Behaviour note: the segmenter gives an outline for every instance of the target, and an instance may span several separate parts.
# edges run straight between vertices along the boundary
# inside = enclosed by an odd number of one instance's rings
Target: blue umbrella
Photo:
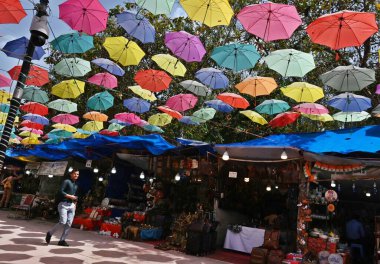
[[[216,99],[214,100],[207,101],[203,102],[208,106],[211,107],[220,112],[228,113],[234,110],[235,109],[231,106],[227,104],[220,100]]]
[[[187,18],[188,16],[186,12],[181,5],[179,1],[180,0],[175,0],[173,7],[171,11],[171,13],[169,17],[171,19],[179,18],[180,17]]]
[[[192,125],[198,125],[201,123],[194,121],[193,121],[191,116],[184,116],[180,119],[179,120],[180,122],[185,124]]]
[[[80,34],[77,32],[74,33],[64,34],[58,37],[51,42],[52,47],[56,50],[60,51],[63,53],[83,53],[93,48],[94,46],[93,41],[93,37],[85,34],[84,33]]]
[[[340,94],[331,98],[328,102],[328,105],[338,109],[342,111],[343,112],[360,112],[372,107],[371,103],[371,99],[360,95],[358,95],[351,93],[346,92],[341,94]]]
[[[147,131],[152,132],[162,133],[165,131],[163,130],[159,127],[154,125],[148,124],[149,125],[144,125],[142,128]]]
[[[100,67],[106,70],[112,74],[119,76],[123,76],[125,73],[125,71],[118,65],[114,62],[108,59],[103,58],[99,58],[91,61],[91,62]]]
[[[222,71],[212,68],[205,68],[198,70],[195,75],[195,77],[199,80],[205,85],[209,86],[213,89],[221,89],[225,88],[229,85],[229,81],[227,77],[224,75]]]
[[[262,114],[267,114],[272,115],[284,112],[290,108],[290,107],[287,102],[281,100],[271,99],[270,100],[266,100],[256,107],[255,108],[256,111]]]
[[[126,11],[116,15],[117,23],[130,35],[138,39],[143,43],[155,43],[155,34],[156,32],[154,28],[147,18],[140,14],[133,11]]]
[[[121,121],[117,119],[112,119],[108,121],[109,123],[114,124],[118,124],[124,126],[129,126],[132,124],[125,122]]]
[[[5,104],[1,103],[0,106],[0,112],[8,113],[10,108],[10,105],[9,104]]]
[[[123,105],[133,112],[142,113],[149,111],[151,105],[150,104],[150,103],[142,99],[134,97],[130,98],[123,101]]]
[[[54,129],[50,131],[47,135],[48,137],[53,139],[56,138],[71,138],[73,134],[74,133],[61,129]]]
[[[48,125],[50,120],[45,117],[37,114],[29,114],[31,113],[27,114],[21,117],[25,120],[30,120],[30,121],[44,125]]]
[[[23,60],[26,53],[27,48],[29,41],[26,37],[22,37],[15,40],[10,41],[6,43],[2,50],[8,57],[11,57]],[[33,60],[39,60],[45,53],[42,47],[35,47],[35,50],[32,57]]]

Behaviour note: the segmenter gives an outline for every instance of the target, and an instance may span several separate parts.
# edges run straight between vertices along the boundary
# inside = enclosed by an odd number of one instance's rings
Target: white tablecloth
[[[242,231],[238,233],[235,233],[227,229],[226,237],[224,243],[224,248],[248,253],[251,253],[252,248],[259,247],[263,245],[264,241],[265,230],[263,229],[253,228],[242,226]]]

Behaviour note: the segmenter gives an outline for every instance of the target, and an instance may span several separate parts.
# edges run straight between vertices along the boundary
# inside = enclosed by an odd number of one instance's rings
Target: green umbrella
[[[333,115],[334,120],[340,121],[343,122],[359,122],[367,119],[371,117],[369,113],[365,111],[360,111],[362,112],[339,112]]]
[[[93,37],[87,35],[83,33],[80,34],[77,32],[73,33],[71,33],[62,35],[58,37],[51,42],[53,49],[60,51],[63,53],[83,53],[93,48],[94,46],[93,41]]]
[[[91,71],[91,67],[90,62],[82,59],[76,58],[69,58],[67,59],[63,59],[57,64],[54,67],[55,72],[63,76],[74,77],[80,77],[85,75],[89,72]]]
[[[272,115],[280,113],[287,111],[290,107],[287,102],[280,100],[272,99],[268,99],[270,100],[266,100],[257,106],[255,108],[256,111],[262,114],[267,114]]]
[[[91,109],[92,110],[103,111],[108,109],[113,106],[114,101],[114,97],[107,91],[105,91],[96,94],[90,97],[87,102],[87,107]]]
[[[70,113],[77,111],[77,104],[73,102],[67,100],[61,99],[56,99],[58,100],[51,101],[47,106],[52,109],[63,112]]]
[[[297,50],[291,49],[283,49],[272,52],[267,56],[263,58],[267,64],[269,68],[279,73],[285,77],[302,77],[310,71],[314,69],[315,65],[314,60],[312,54],[302,52]]]
[[[187,90],[199,96],[207,96],[211,94],[211,90],[201,83],[191,80],[187,80],[180,82],[181,83],[179,84]]]
[[[164,14],[170,17],[171,11],[175,2],[175,0],[136,0],[136,4],[142,8],[146,9],[155,15]]]
[[[149,124],[144,126],[143,125],[143,129],[150,132],[164,133],[164,129],[163,131],[160,127],[153,125]]]
[[[115,123],[113,123],[108,126],[108,130],[113,131],[118,131],[124,128],[125,126]]]
[[[54,129],[52,130],[46,135],[50,138],[71,138],[73,134],[74,133],[61,129]]]
[[[191,120],[195,122],[204,123],[209,120],[211,120],[214,116],[216,112],[217,111],[213,108],[204,108],[199,110],[198,110],[193,113],[191,117]]]
[[[57,144],[61,143],[63,139],[61,138],[51,138],[47,140],[46,139],[45,144]]]
[[[23,89],[23,93],[22,98],[27,100],[44,104],[48,102],[49,100],[47,93],[39,88],[35,86],[28,86]]]

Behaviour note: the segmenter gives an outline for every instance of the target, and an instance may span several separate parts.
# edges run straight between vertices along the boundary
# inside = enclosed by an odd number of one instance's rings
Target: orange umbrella
[[[217,98],[235,108],[238,108],[245,109],[249,106],[249,102],[243,97],[237,94],[231,93],[222,93],[218,95]]]
[[[0,15],[1,13],[0,20],[0,24],[18,24],[26,15],[26,13],[19,0],[0,0]]]
[[[249,77],[244,80],[236,85],[235,86],[241,93],[248,94],[254,97],[258,96],[267,95],[268,95],[278,86],[276,82],[273,78],[256,76],[257,77]]]
[[[171,84],[172,79],[166,72],[158,70],[154,70],[150,69],[148,70],[141,70],[137,72],[134,78],[134,79],[138,85],[139,84],[143,89],[149,90],[153,92],[158,92],[169,88],[170,82]]]
[[[47,71],[37,66],[33,65],[32,65],[26,80],[25,84],[28,85],[42,86],[47,83],[49,82],[49,78],[48,73]],[[9,74],[13,80],[18,80],[19,75],[21,70],[21,66],[16,66],[7,72],[9,73]]]
[[[166,106],[159,106],[156,108],[163,112],[177,119],[181,119],[183,117],[182,114],[177,111],[173,110],[170,108]]]
[[[102,113],[95,111],[90,111],[83,115],[83,118],[91,120],[100,122],[104,122],[108,120],[108,116]]]

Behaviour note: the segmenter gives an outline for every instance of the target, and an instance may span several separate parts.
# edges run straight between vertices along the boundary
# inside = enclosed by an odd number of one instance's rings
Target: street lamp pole
[[[48,38],[49,32],[47,22],[48,13],[47,12],[47,8],[50,0],[40,0],[40,3],[35,6],[37,13],[33,18],[32,23],[30,29],[31,35],[21,69],[18,79],[16,87],[13,93],[13,97],[10,101],[10,108],[3,131],[1,136],[0,143],[0,174],[1,172],[5,161],[6,151],[9,144],[9,140],[12,130],[15,118],[19,109],[27,76],[28,76],[31,66],[31,62],[33,55],[36,46],[43,46]]]

